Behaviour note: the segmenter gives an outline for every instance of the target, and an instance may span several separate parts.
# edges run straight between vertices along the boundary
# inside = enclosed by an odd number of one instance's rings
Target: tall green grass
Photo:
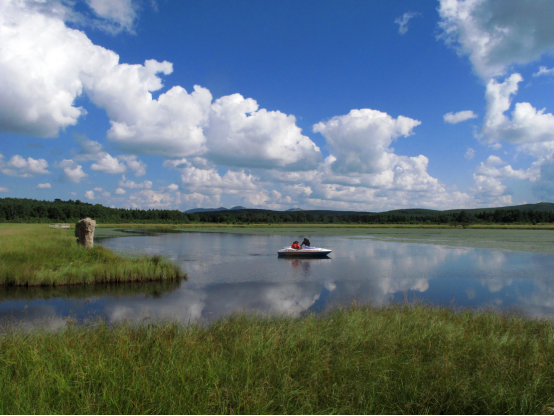
[[[48,225],[10,224],[0,226],[0,285],[25,286],[51,286],[81,284],[130,282],[137,281],[181,279],[184,275],[177,266],[165,260],[160,256],[122,257],[103,247],[96,245],[91,249],[78,246],[72,230],[50,229]]]
[[[239,315],[221,320],[208,327],[186,326],[171,323],[109,326],[100,322],[89,327],[70,326],[59,332],[42,331],[27,333],[12,328],[0,338],[0,413],[106,413],[117,414],[140,413],[190,414],[235,413],[325,414],[406,413],[461,414],[554,413],[554,325],[551,321],[528,320],[518,316],[502,316],[487,312],[459,312],[415,305],[377,309],[357,307],[336,310],[324,316],[309,315],[301,319],[251,317]]]

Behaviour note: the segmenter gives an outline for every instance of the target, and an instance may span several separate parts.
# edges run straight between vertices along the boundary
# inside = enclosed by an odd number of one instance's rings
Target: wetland
[[[493,230],[332,227],[320,228],[298,226],[289,228],[224,227],[177,227],[98,229],[95,242],[101,258],[124,264],[138,260],[172,265],[187,279],[43,286],[0,286],[0,413],[146,414],[309,413],[316,414],[417,413],[454,414],[552,413],[554,409],[554,320],[551,230]],[[64,259],[91,255],[85,251],[55,250],[56,242],[69,241],[72,231],[52,230],[50,242],[38,250],[28,240],[33,226],[9,226],[12,244],[1,240],[2,256],[11,250],[10,265],[16,265],[15,252],[23,266],[27,258],[31,269],[56,266]],[[278,259],[276,250],[307,235],[313,244],[334,250],[327,259]]]
[[[400,228],[272,227],[204,227],[182,228],[98,228],[95,244],[122,258],[159,256],[177,267],[189,280],[178,280],[163,287],[155,282],[126,286],[105,284],[64,289],[47,287],[15,289],[7,286],[0,289],[0,318],[33,326],[46,320],[53,327],[61,327],[69,317],[78,321],[97,317],[112,323],[127,321],[156,320],[208,323],[239,311],[253,314],[299,317],[354,303],[379,307],[406,301],[419,301],[432,305],[456,308],[489,309],[505,313],[516,311],[528,317],[554,317],[554,280],[551,272],[554,268],[554,232],[547,230],[505,230]],[[328,259],[296,259],[278,258],[275,251],[307,235],[315,246],[333,249]]]

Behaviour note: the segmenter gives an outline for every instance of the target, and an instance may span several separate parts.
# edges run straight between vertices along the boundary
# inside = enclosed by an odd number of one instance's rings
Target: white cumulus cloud
[[[37,187],[39,189],[46,189],[51,188],[51,184],[49,183],[41,183],[43,184],[38,184]]]
[[[550,113],[545,113],[545,109],[538,110],[529,103],[516,103],[515,107],[511,114],[511,119],[504,114],[511,108],[512,96],[517,93],[518,85],[523,79],[520,74],[515,73],[501,83],[493,79],[488,82],[485,97],[488,104],[483,126],[480,133],[487,143],[494,143],[502,141],[519,144],[530,144],[540,142],[554,142],[554,116]]]
[[[124,30],[131,32],[134,32],[134,27],[137,17],[136,4],[131,0],[86,0],[89,6],[95,13],[99,17],[107,21],[101,23],[100,27],[110,32],[115,33]]]
[[[7,162],[3,162],[3,158],[0,154],[0,171],[4,174],[11,176],[26,177],[31,177],[35,175],[46,174],[52,173],[47,170],[48,164],[46,160],[42,159],[34,159],[30,157],[26,159],[19,155],[15,155]]]
[[[325,122],[321,122],[313,126],[313,131],[320,133],[326,138],[336,160],[332,164],[334,171],[342,173],[354,172],[361,173],[379,173],[390,169],[394,164],[393,150],[389,147],[395,139],[401,136],[407,137],[413,133],[413,128],[421,124],[421,122],[407,117],[401,116],[395,119],[386,113],[370,109],[363,109],[359,110],[351,110],[349,114],[341,116],[336,116]]]
[[[402,36],[403,35],[408,32],[408,24],[409,20],[415,17],[420,15],[420,13],[414,12],[407,12],[402,15],[402,16],[395,19],[394,23],[399,25],[399,32]]]
[[[445,122],[453,124],[457,124],[457,123],[465,121],[469,119],[475,118],[479,117],[474,112],[470,110],[465,110],[467,111],[461,111],[456,113],[450,112],[444,115],[443,118]]]
[[[90,168],[93,170],[102,171],[108,173],[114,174],[118,174],[126,172],[126,168],[124,164],[119,162],[117,158],[106,153],[100,157],[96,162],[92,164]]]
[[[533,77],[544,76],[549,76],[554,75],[554,68],[548,69],[544,66],[540,66],[539,71],[535,73],[533,73]]]
[[[84,177],[89,176],[82,171],[82,166],[78,164],[74,161],[70,159],[64,159],[63,161],[57,164],[57,167],[63,169],[63,173],[60,178],[61,182],[68,182],[79,183]]]
[[[115,192],[118,195],[123,195],[127,192],[125,190],[121,188],[117,188]]]
[[[123,188],[138,189],[148,189],[152,188],[152,182],[147,180],[142,182],[143,183],[135,183],[134,181],[126,180],[125,175],[123,175],[121,180],[118,183],[119,186]]]
[[[484,79],[504,75],[509,67],[514,64],[525,64],[536,60],[546,53],[551,53],[554,49],[554,32],[552,28],[552,16],[554,16],[554,2],[547,0],[522,1],[516,0],[440,0],[439,12],[441,20],[438,24],[442,31],[440,36],[449,45],[455,48],[459,54],[468,56],[477,74]]]
[[[275,111],[260,109],[256,101],[250,98],[246,99],[239,94],[234,94],[217,99],[211,107],[210,117],[205,132],[207,140],[208,151],[206,157],[219,164],[234,166],[263,168],[286,167],[293,169],[304,170],[313,168],[321,159],[320,149],[306,136],[302,135],[294,116]]]
[[[0,125],[0,131],[11,131],[45,137],[56,136],[61,129],[76,124],[85,109],[74,106],[75,99],[84,94],[97,106],[105,110],[112,124],[106,136],[132,154],[144,153],[172,157],[191,157],[209,155],[215,162],[232,166],[299,169],[313,168],[321,159],[320,149],[307,137],[302,135],[294,116],[259,108],[255,100],[243,98],[240,94],[222,97],[213,103],[210,91],[198,85],[190,93],[180,86],[174,86],[154,99],[151,93],[164,87],[160,75],[172,74],[173,65],[166,61],[146,60],[143,65],[120,63],[117,53],[93,44],[84,33],[66,26],[63,20],[68,14],[46,12],[45,8],[29,7],[27,0],[15,1],[2,0],[0,4]],[[129,1],[114,2],[89,0],[89,4],[99,15],[128,27],[133,18],[132,5]],[[121,160],[139,176],[145,172],[139,161],[98,153],[93,169],[111,173],[123,173]]]
[[[473,156],[474,158],[476,152],[475,151],[473,148],[468,148],[468,149],[465,154],[464,157],[469,160],[473,159]]]
[[[135,172],[135,176],[143,176],[146,172],[146,164],[138,159],[136,155],[123,155],[115,157],[104,151],[102,145],[95,141],[90,140],[86,136],[77,134],[73,137],[79,145],[81,149],[75,157],[78,160],[93,160],[96,162],[91,165],[91,169],[104,172],[104,173],[117,174],[125,173],[128,168]]]
[[[540,175],[539,165],[535,164],[526,170],[520,169],[515,170],[498,156],[491,155],[477,167],[473,175],[474,185],[473,191],[475,195],[482,203],[492,205],[508,205],[512,203],[512,197],[508,192],[508,187],[502,182],[506,179],[527,180],[534,182]]]

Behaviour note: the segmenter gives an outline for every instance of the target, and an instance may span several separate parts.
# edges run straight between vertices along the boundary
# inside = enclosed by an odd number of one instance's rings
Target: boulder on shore
[[[77,222],[75,228],[75,235],[77,238],[77,243],[85,247],[93,247],[93,240],[94,232],[96,224],[96,221],[89,218],[87,218]]]

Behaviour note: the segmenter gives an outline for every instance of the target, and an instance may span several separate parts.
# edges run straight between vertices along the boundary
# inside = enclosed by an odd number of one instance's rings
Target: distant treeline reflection
[[[103,223],[185,224],[198,223],[242,224],[409,224],[530,224],[554,222],[554,204],[535,204],[542,209],[531,210],[502,208],[496,209],[438,211],[422,209],[412,209],[398,210],[380,213],[320,210],[306,211],[276,211],[257,209],[249,209],[187,213],[175,210],[107,208],[102,205],[70,200],[40,201],[31,199],[3,198],[0,202],[0,222],[75,222],[82,218],[89,217]]]

